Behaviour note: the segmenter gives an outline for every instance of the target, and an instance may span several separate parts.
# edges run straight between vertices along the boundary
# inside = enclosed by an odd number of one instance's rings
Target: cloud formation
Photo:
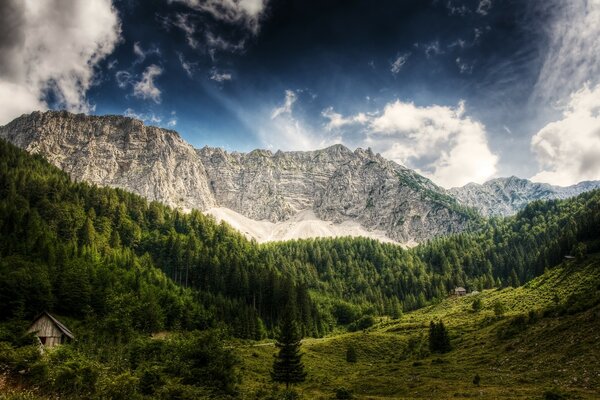
[[[600,179],[600,84],[591,89],[588,85],[571,95],[569,102],[563,112],[562,119],[548,124],[532,137],[531,146],[542,170],[530,179],[563,186],[577,183],[584,180],[595,180]]]
[[[230,73],[220,72],[216,69],[212,69],[210,76],[210,79],[220,83],[232,80],[232,76]]]
[[[410,53],[402,53],[404,54],[399,54],[396,58],[391,64],[391,66],[390,70],[392,74],[397,75],[401,70],[408,60],[409,56],[410,58]]]
[[[184,4],[194,10],[207,13],[217,20],[231,24],[242,24],[255,33],[259,30],[259,23],[269,0],[169,0],[170,3],[178,2]]]
[[[547,55],[535,86],[534,97],[540,100],[548,102],[559,102],[569,98],[570,94],[581,89],[585,83],[591,80],[591,84],[600,83],[600,14],[600,0],[573,0],[571,1],[551,1],[541,3],[551,8],[554,19],[546,26],[549,42],[549,46]]]
[[[350,139],[344,130],[350,131],[351,125],[358,126],[363,134],[362,139],[353,139],[352,144],[368,147],[397,162],[415,170],[431,179],[436,183],[447,188],[464,185],[470,182],[482,183],[496,173],[497,156],[491,152],[487,140],[485,127],[479,122],[465,115],[465,109],[463,101],[457,107],[437,106],[419,107],[411,103],[398,100],[387,104],[382,111],[370,114],[360,113],[354,116],[344,117],[330,109],[326,109],[322,115],[329,121],[325,126],[330,129],[339,131],[342,142],[349,144]]]
[[[53,105],[77,112],[89,112],[93,107],[86,99],[86,93],[94,81],[95,68],[99,62],[112,52],[120,37],[121,28],[117,13],[110,0],[48,0],[44,1],[30,0],[5,0],[0,3],[0,124],[4,124],[23,113],[39,109],[48,109],[47,97],[50,93],[57,103]]]
[[[163,71],[162,68],[154,64],[148,66],[142,74],[141,80],[140,80],[134,84],[134,90],[133,94],[137,97],[143,99],[150,99],[157,103],[161,103],[161,93],[160,89],[156,86],[154,81],[156,77],[162,74]]]

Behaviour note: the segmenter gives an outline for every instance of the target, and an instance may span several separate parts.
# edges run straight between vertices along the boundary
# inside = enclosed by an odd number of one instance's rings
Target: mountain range
[[[316,151],[273,152],[266,150],[254,150],[248,153],[228,152],[220,148],[195,148],[185,141],[174,131],[146,125],[136,119],[120,116],[90,116],[62,111],[46,111],[24,115],[0,128],[0,137],[32,153],[41,155],[76,179],[104,186],[118,187],[183,210],[198,209],[228,223],[248,236],[261,242],[320,236],[364,236],[411,245],[438,236],[462,231],[480,214],[484,216],[506,216],[516,213],[532,200],[566,198],[600,187],[600,181],[583,182],[569,187],[559,187],[514,177],[493,179],[483,184],[469,184],[460,188],[444,189],[412,170],[364,149],[351,150],[340,144]]]

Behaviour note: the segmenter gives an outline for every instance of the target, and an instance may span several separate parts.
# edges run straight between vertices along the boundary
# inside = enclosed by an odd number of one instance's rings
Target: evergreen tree
[[[272,380],[276,382],[285,383],[287,389],[292,384],[305,381],[306,373],[301,359],[302,355],[300,351],[302,336],[293,316],[293,313],[286,313],[280,327],[280,332],[275,346],[279,349],[279,353],[275,357],[271,374]]]
[[[436,353],[445,353],[451,350],[450,338],[449,340],[448,332],[445,326],[442,321],[438,323],[431,321],[430,325],[429,334],[429,347],[431,352]]]

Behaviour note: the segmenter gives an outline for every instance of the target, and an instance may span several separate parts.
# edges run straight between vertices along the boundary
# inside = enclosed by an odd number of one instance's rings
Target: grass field
[[[321,339],[305,339],[303,343],[304,360],[308,376],[306,382],[294,388],[301,397],[309,399],[327,399],[344,397],[340,389],[344,388],[359,399],[451,399],[474,398],[497,399],[596,399],[600,397],[600,255],[594,255],[579,263],[570,261],[548,271],[543,275],[521,287],[485,291],[477,295],[449,298],[435,305],[406,314],[400,320],[381,320],[377,325],[362,332],[343,334]],[[271,343],[253,343],[239,346],[243,361],[241,390],[245,399],[278,398],[282,393],[270,382],[269,373],[276,348]],[[449,329],[453,350],[445,354],[430,354],[427,341],[428,327],[431,320],[443,320]],[[347,363],[345,356],[349,344],[357,349],[358,359],[357,363]],[[478,296],[483,305],[479,313],[473,310],[472,303]],[[506,311],[497,316],[493,307],[500,302]],[[479,386],[472,383],[476,374],[481,378]]]

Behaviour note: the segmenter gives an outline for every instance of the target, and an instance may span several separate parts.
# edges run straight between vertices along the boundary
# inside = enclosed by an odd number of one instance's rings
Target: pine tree
[[[275,356],[275,360],[273,364],[273,368],[271,375],[273,381],[286,384],[286,390],[292,384],[305,381],[306,373],[301,359],[302,355],[300,352],[301,341],[302,337],[297,325],[293,317],[293,313],[288,312],[281,323],[279,335],[275,346],[279,349],[279,353]]]
[[[431,321],[430,325],[429,334],[429,347],[431,352],[436,353],[445,353],[451,350],[450,338],[449,340],[448,332],[445,326],[442,321],[438,323]]]

